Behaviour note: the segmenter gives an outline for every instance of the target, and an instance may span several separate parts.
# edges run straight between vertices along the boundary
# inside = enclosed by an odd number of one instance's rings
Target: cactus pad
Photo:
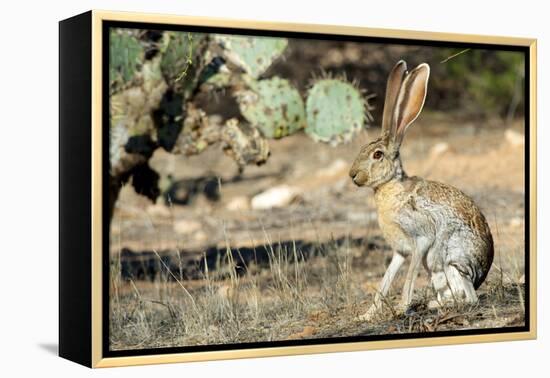
[[[110,109],[111,127],[121,123],[128,129],[128,135],[131,136],[149,133],[154,127],[151,115],[152,111],[157,108],[167,88],[166,83],[160,73],[159,62],[159,57],[145,62],[140,72],[135,74],[135,84],[110,96]]]
[[[316,141],[326,142],[335,145],[344,142],[350,141],[353,135],[357,133],[363,126],[365,119],[365,102],[361,95],[360,91],[352,84],[340,79],[327,78],[317,81],[309,91],[306,103],[306,112],[307,122],[306,133]]]
[[[280,138],[292,134],[305,127],[305,114],[303,101],[297,89],[292,86],[287,80],[276,77],[259,81],[249,78],[246,80],[247,84],[247,88],[236,93],[237,101],[242,114],[252,126],[257,127],[265,138]]]
[[[196,87],[198,80],[200,71],[204,63],[203,60],[208,39],[206,34],[185,32],[164,32],[162,43],[162,53],[161,70],[169,86],[186,97],[190,95]]]
[[[247,164],[263,165],[267,160],[270,153],[267,141],[262,137],[257,129],[247,127],[240,125],[237,119],[234,118],[227,120],[222,130],[221,137],[224,147],[224,152],[234,160],[238,165],[241,172]]]
[[[166,83],[160,72],[160,57],[156,57],[146,61],[139,72],[136,72],[131,86],[110,95],[110,155],[111,171],[117,174],[129,171],[134,165],[143,161],[140,155],[123,148],[131,138],[140,137],[146,137],[151,138],[155,129],[155,125],[152,115],[153,111],[158,108],[164,94],[168,88]]]
[[[221,35],[217,35],[213,38],[223,47],[225,57],[252,77],[257,78],[264,73],[273,62],[282,55],[288,44],[288,40],[284,38]]]
[[[110,33],[109,66],[109,78],[111,93],[129,84],[132,80],[143,63],[145,50],[141,43],[134,34],[123,29],[112,29]]]

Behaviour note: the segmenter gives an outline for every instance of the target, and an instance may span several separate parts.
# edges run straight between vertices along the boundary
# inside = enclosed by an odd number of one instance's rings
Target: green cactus
[[[216,89],[225,88],[229,87],[234,83],[235,75],[225,72],[218,72],[208,78],[204,83],[206,85]]]
[[[244,127],[240,125],[237,119],[233,118],[226,121],[222,129],[221,138],[223,145],[224,152],[236,162],[241,172],[247,164],[263,165],[267,160],[270,153],[267,141],[260,134],[257,128]]]
[[[344,142],[348,142],[363,127],[365,120],[365,102],[359,90],[352,84],[340,79],[326,78],[318,81],[310,88],[306,102],[306,112],[307,122],[306,133],[316,141],[326,142],[335,145]]]
[[[154,198],[159,192],[157,178],[147,164],[157,147],[173,153],[189,156],[202,153],[209,145],[218,144],[237,164],[240,171],[248,164],[262,164],[270,157],[267,139],[285,137],[305,128],[306,133],[315,140],[335,144],[350,140],[369,118],[368,105],[357,88],[344,80],[324,78],[316,83],[309,91],[306,105],[299,91],[287,80],[279,77],[262,78],[268,69],[283,53],[288,43],[288,39],[261,37],[218,35],[168,31],[162,32],[125,29],[113,29],[110,35],[110,143],[109,148],[111,177],[113,184],[111,200],[115,200],[121,184],[132,178],[132,183],[137,182],[136,191]],[[246,122],[240,122],[235,118],[224,120],[217,115],[208,115],[199,106],[205,100],[201,93],[223,88],[236,99],[240,111]]]
[[[126,148],[129,140],[135,137],[141,138],[145,141],[154,140],[155,123],[153,117],[153,111],[157,109],[168,87],[160,71],[160,56],[145,62],[140,71],[135,73],[132,85],[115,93],[110,96],[110,128],[111,138],[110,143],[111,157],[111,172],[125,172],[133,168],[135,164],[144,160],[133,155],[137,155]],[[126,131],[121,132],[120,127]]]
[[[171,151],[173,153],[182,154],[187,156],[199,154],[207,147],[212,144],[220,141],[220,134],[221,128],[217,120],[212,119],[201,109],[196,107],[192,102],[187,102],[185,112],[185,117],[182,121],[183,127],[176,140],[174,147]]]
[[[284,38],[262,37],[224,35],[223,35],[215,35],[213,39],[222,46],[225,58],[254,78],[257,78],[265,72],[273,63],[278,58],[282,55],[288,44],[288,40]]]
[[[146,133],[153,129],[152,111],[157,108],[164,94],[168,87],[160,72],[160,57],[157,57],[144,63],[142,68],[135,76],[133,85],[110,96],[110,104],[111,126],[115,125],[122,122],[128,129],[130,136]]]
[[[110,35],[109,60],[109,72],[110,92],[113,93],[129,84],[134,78],[143,63],[145,50],[135,34],[130,31],[123,29],[111,29]]]
[[[305,114],[303,101],[297,89],[292,86],[287,80],[276,77],[258,81],[246,76],[247,89],[236,92],[237,101],[242,114],[250,124],[259,129],[264,137],[269,138],[281,138],[292,134],[305,127]]]
[[[206,34],[186,32],[164,32],[162,43],[161,54],[162,58],[160,66],[163,74],[167,82],[171,88],[185,97],[189,97],[198,85],[199,74],[204,64],[205,51],[207,47],[208,37]]]

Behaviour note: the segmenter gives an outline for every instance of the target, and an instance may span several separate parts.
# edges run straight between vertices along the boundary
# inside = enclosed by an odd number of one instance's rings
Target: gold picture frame
[[[60,235],[60,352],[61,356],[94,368],[150,364],[305,354],[457,344],[535,339],[537,334],[536,246],[537,180],[536,160],[537,68],[537,39],[429,32],[328,25],[264,22],[197,17],[93,10],[60,23],[60,126],[61,130],[60,155],[61,172]],[[254,348],[107,357],[104,352],[104,331],[106,326],[103,309],[105,301],[103,289],[105,283],[103,275],[104,231],[104,168],[103,153],[105,138],[103,125],[105,101],[103,89],[105,82],[104,59],[104,24],[110,21],[162,25],[178,25],[285,32],[313,33],[342,36],[352,36],[476,44],[486,44],[523,47],[528,51],[528,68],[529,102],[526,106],[526,120],[529,127],[529,143],[526,147],[529,173],[528,192],[529,226],[528,276],[528,329],[524,331],[468,335],[438,336],[384,340]],[[84,179],[77,183],[85,189],[88,184],[89,200],[83,205],[84,213],[76,214],[74,204],[81,200],[82,193],[76,193],[74,180],[77,168],[70,165],[70,156],[82,152],[66,147],[76,137],[89,147],[89,170],[79,173]],[[90,97],[81,98],[68,93],[75,85]],[[68,131],[69,125],[88,119],[90,124],[79,124],[80,131]],[[69,67],[71,62],[85,64],[81,72]],[[81,76],[89,70],[89,79],[83,83]],[[81,110],[78,115],[70,112],[75,107]],[[86,218],[81,222],[73,222],[80,217]],[[85,346],[75,351],[80,342]],[[82,39],[78,40],[78,33],[83,33]],[[79,48],[88,51],[84,55]]]

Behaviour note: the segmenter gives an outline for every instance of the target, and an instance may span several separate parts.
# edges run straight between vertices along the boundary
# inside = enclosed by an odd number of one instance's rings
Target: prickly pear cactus
[[[301,94],[288,80],[278,77],[265,78],[268,68],[284,53],[289,41],[283,38],[220,35],[180,32],[128,29],[112,29],[110,36],[109,65],[110,113],[110,215],[121,186],[130,181],[137,192],[154,200],[159,194],[159,176],[149,165],[149,160],[157,148],[162,148],[174,154],[191,155],[199,154],[211,145],[218,144],[237,164],[240,171],[248,164],[262,164],[270,157],[267,139],[285,137],[305,128],[306,133],[315,140],[335,144],[347,141],[362,128],[369,116],[368,105],[357,88],[344,80],[326,77],[316,83],[309,91],[305,106]],[[221,116],[207,114],[199,106],[204,103],[204,92],[217,91],[234,95],[245,123],[233,118],[225,121]]]
[[[235,84],[237,80],[241,79],[232,74],[225,72],[218,72],[208,77],[202,84],[205,91],[213,90],[222,89],[230,87]]]
[[[144,47],[140,42],[135,33],[131,31],[123,29],[111,29],[110,35],[109,71],[110,92],[112,93],[131,83],[143,62],[145,51]]]
[[[127,152],[125,147],[129,140],[128,130],[124,125],[119,123],[109,128],[110,135],[109,152],[111,167],[110,172],[111,176],[118,176],[126,172],[133,167],[143,163],[146,161],[146,157],[142,155],[129,153]]]
[[[306,102],[306,112],[307,122],[306,133],[316,141],[326,142],[335,145],[341,143],[350,141],[353,136],[363,127],[365,120],[366,104],[360,92],[354,85],[343,80],[331,78],[319,80],[310,88]]]
[[[241,170],[248,164],[253,164],[260,165],[266,162],[269,155],[269,147],[267,141],[260,133],[257,129],[248,125],[241,125],[237,119],[232,118],[221,124],[217,117],[209,117],[200,109],[189,103],[186,110],[187,116],[184,121],[184,127],[178,138],[174,148],[172,152],[185,155],[195,155],[200,153],[206,149],[209,145],[216,143],[221,142],[225,153],[235,161]]]
[[[278,58],[282,55],[288,44],[288,40],[284,38],[262,37],[223,35],[215,35],[213,39],[221,45],[225,58],[251,76],[257,78],[265,72],[273,63]]]
[[[268,143],[260,134],[258,130],[250,127],[246,128],[240,125],[237,119],[232,118],[227,121],[222,130],[221,139],[223,143],[224,152],[231,157],[238,165],[241,171],[246,165],[251,164],[261,165],[266,162],[270,154]]]
[[[152,154],[148,147],[152,142],[152,134],[155,129],[155,124],[153,118],[153,110],[157,109],[168,87],[160,71],[160,56],[144,63],[140,72],[135,73],[131,86],[111,95],[110,100],[110,128],[111,132],[110,149],[116,149],[120,152],[111,156],[111,173],[116,174],[130,170],[134,162],[142,160],[127,155],[132,154],[140,154],[146,156]],[[120,132],[119,128],[124,128],[126,132]]]
[[[221,126],[219,121],[215,120],[214,117],[210,117],[201,109],[196,107],[192,102],[188,102],[186,108],[186,116],[183,122],[183,127],[175,143],[172,153],[187,155],[195,155],[201,153],[210,145],[220,141]]]
[[[239,107],[242,114],[250,124],[259,129],[264,137],[269,138],[281,138],[292,134],[305,127],[305,114],[303,101],[298,90],[291,85],[287,80],[276,77],[262,80],[246,79],[247,88],[237,92],[236,96]]]
[[[161,70],[169,86],[184,97],[189,97],[197,87],[199,78],[199,74],[205,63],[205,53],[208,43],[208,37],[206,34],[186,32],[164,32],[160,51],[161,57]]]

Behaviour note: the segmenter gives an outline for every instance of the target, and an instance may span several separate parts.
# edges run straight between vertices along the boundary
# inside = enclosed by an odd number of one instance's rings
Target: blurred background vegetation
[[[516,52],[481,50],[468,50],[443,64],[444,78],[435,81],[437,91],[446,90],[458,99],[456,106],[462,107],[464,112],[474,115],[488,116],[492,115],[504,117],[508,119],[512,118],[516,115],[523,115],[524,107],[524,58],[522,54]],[[442,55],[453,55],[453,50],[444,48]]]
[[[400,59],[406,60],[410,68],[425,61],[431,65],[431,74],[425,111],[444,111],[462,119],[486,119],[495,117],[508,122],[513,118],[524,116],[524,56],[523,52],[495,50],[385,44],[330,41],[290,40],[286,59],[273,65],[272,72],[292,79],[297,86],[306,87],[312,73],[324,71],[340,74],[345,73],[348,78],[358,80],[360,87],[376,95],[372,102],[374,104],[375,126],[380,122],[387,75],[395,63]]]
[[[475,133],[482,128],[509,128],[513,120],[524,115],[524,81],[525,71],[524,52],[458,47],[454,48],[419,45],[245,36],[114,28],[110,34],[109,70],[110,110],[111,215],[121,187],[130,180],[136,191],[155,201],[162,191],[163,179],[148,163],[157,149],[186,156],[201,154],[208,146],[216,144],[237,163],[241,173],[246,165],[264,165],[271,154],[269,142],[303,132],[317,143],[327,143],[333,146],[352,141],[364,128],[380,126],[387,76],[397,61],[405,59],[410,69],[424,62],[431,66],[431,75],[424,113],[435,115],[438,120],[425,127],[428,131],[445,123],[458,126],[470,123]]]

